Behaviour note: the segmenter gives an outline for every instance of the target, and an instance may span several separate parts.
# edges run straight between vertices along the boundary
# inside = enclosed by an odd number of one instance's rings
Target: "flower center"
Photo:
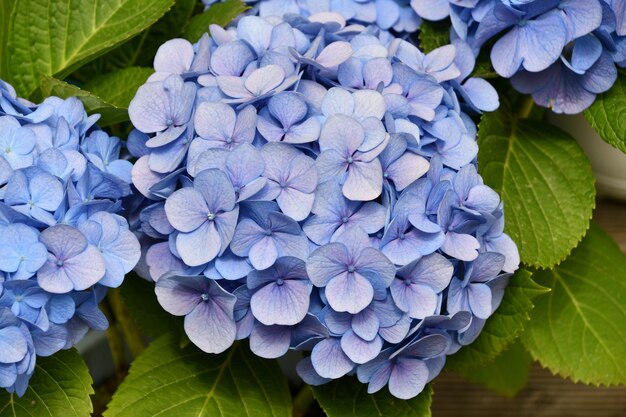
[[[273,234],[271,230],[267,229],[269,230],[265,230],[264,233],[265,236],[272,236],[272,234]]]
[[[170,126],[173,124],[173,120],[171,119],[167,119],[166,122],[167,125]]]
[[[405,239],[405,235],[404,233],[400,233],[399,236],[398,236],[400,240],[404,240]]]
[[[385,177],[383,178],[388,178],[389,177],[389,173],[388,172],[384,172],[383,176]]]
[[[351,273],[355,272],[355,267],[353,265],[349,265],[351,266],[348,266],[348,272]]]
[[[230,137],[228,137],[227,139],[226,137],[226,142],[227,144],[231,144],[233,141],[234,140]]]
[[[354,161],[353,157],[351,156],[347,158],[347,162],[348,164],[352,164]]]
[[[404,281],[404,283],[406,286],[410,286],[412,283],[413,282],[409,279],[407,277]]]
[[[57,267],[62,267],[64,265],[64,261],[60,260],[57,260],[56,263]]]
[[[5,148],[5,153],[8,154],[12,152],[12,149],[10,147],[6,147],[8,148]]]
[[[343,216],[345,217],[342,217],[342,223],[346,224],[347,222],[348,224],[349,218],[347,216]]]
[[[206,302],[207,301],[209,300],[209,295],[207,293],[203,293],[202,295],[201,293],[201,299]]]
[[[15,299],[17,302],[21,302],[22,301],[24,297],[21,295],[17,295],[16,297],[15,295]]]
[[[282,278],[278,278],[276,281],[276,285],[281,286],[284,284],[284,280]]]
[[[209,221],[213,221],[215,218],[215,214],[211,213],[209,213],[207,214],[207,218]]]

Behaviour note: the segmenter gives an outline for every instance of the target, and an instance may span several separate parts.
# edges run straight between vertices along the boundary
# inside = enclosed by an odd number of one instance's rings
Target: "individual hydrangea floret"
[[[320,384],[355,372],[372,393],[386,386],[399,398],[412,398],[441,371],[446,357],[474,339],[497,306],[509,276],[520,264],[516,247],[503,231],[503,206],[498,195],[484,184],[476,170],[476,127],[469,114],[498,108],[497,93],[486,81],[469,77],[475,58],[463,45],[448,45],[429,54],[374,27],[346,23],[345,17],[326,11],[320,14],[263,17],[247,15],[226,30],[215,26],[193,46],[184,40],[169,40],[158,50],[154,74],[130,103],[130,117],[136,128],[129,138],[129,148],[137,159],[130,177],[140,194],[130,208],[133,227],[145,243],[145,276],[156,282],[157,297],[166,311],[183,318],[189,339],[205,352],[218,353],[227,350],[235,340],[248,339],[253,353],[266,358],[282,357],[289,349],[312,351],[298,366],[298,373],[310,384]],[[501,256],[493,268],[480,268],[484,254]],[[396,2],[355,2],[353,4],[394,6]],[[273,2],[259,2],[259,11]],[[490,293],[494,303],[483,305]],[[481,294],[471,299],[475,286]]]
[[[132,163],[121,158],[122,142],[94,126],[99,116],[87,116],[81,102],[76,97],[65,100],[51,96],[38,106],[18,97],[11,85],[0,81],[0,386],[23,396],[34,369],[37,356],[49,356],[62,349],[69,349],[81,340],[89,329],[105,330],[109,323],[97,307],[109,287],[119,287],[126,274],[134,268],[140,258],[140,244],[121,214],[122,199],[130,194]]]

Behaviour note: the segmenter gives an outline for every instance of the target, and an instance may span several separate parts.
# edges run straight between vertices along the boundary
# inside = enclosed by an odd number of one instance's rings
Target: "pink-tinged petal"
[[[354,100],[350,92],[342,88],[337,87],[333,87],[326,92],[321,103],[321,110],[324,115],[328,117],[338,114],[350,116],[354,113]]]
[[[210,213],[215,214],[221,211],[230,211],[234,208],[236,200],[235,192],[231,183],[225,173],[215,169],[203,171],[197,174],[194,180],[194,190],[196,190],[201,194],[205,201]]]
[[[339,378],[347,374],[354,368],[355,364],[346,356],[341,347],[341,343],[339,339],[329,338],[318,343],[313,349],[311,355],[311,361],[314,369],[321,377],[335,379]]]
[[[325,294],[329,304],[335,311],[342,312],[348,312],[352,314],[356,314],[366,308],[373,300],[374,290],[371,283],[361,275],[357,273],[343,273],[331,279],[325,287]]]
[[[344,196],[350,200],[357,201],[367,201],[376,199],[382,192],[383,175],[380,161],[377,159],[370,162],[362,162],[356,161],[349,165],[347,176],[342,189]]]
[[[302,321],[306,315],[309,305],[309,293],[307,281],[288,280],[279,285],[276,283],[271,283],[258,290],[252,297],[250,301],[250,306],[253,314],[257,320],[266,325],[295,325]]]
[[[276,200],[282,212],[297,221],[305,220],[311,211],[315,197],[315,193],[304,193],[292,188],[285,188],[280,193]]]
[[[233,316],[232,308],[235,302],[233,298],[231,306],[223,306],[218,303],[211,300],[198,304],[194,310],[185,317],[184,324],[185,331],[191,341],[202,350],[208,353],[220,353],[226,350],[234,343],[237,329]]]
[[[309,257],[306,262],[306,267],[307,273],[314,286],[323,287],[332,279],[347,271],[347,266],[346,262],[350,259],[346,248],[343,244],[337,243],[330,243],[315,250]]]
[[[182,74],[189,71],[194,57],[193,45],[188,41],[184,39],[172,39],[161,45],[158,49],[154,59],[154,71],[178,74]]]
[[[358,364],[362,364],[370,361],[376,357],[380,352],[384,341],[378,335],[372,341],[365,341],[358,336],[352,331],[350,330],[344,334],[341,339],[341,345],[343,350],[350,360]]]
[[[383,96],[379,92],[372,90],[358,90],[353,93],[353,98],[355,103],[354,114],[358,119],[365,119],[371,117],[380,120],[383,118],[386,110],[386,105]]]
[[[283,356],[289,350],[291,339],[291,328],[287,326],[266,326],[258,324],[254,326],[250,335],[250,349],[257,355],[264,358],[271,359],[277,358]]]
[[[209,222],[207,221],[195,230],[189,233],[179,233],[176,239],[176,248],[185,264],[189,266],[197,266],[205,264],[214,259],[219,253],[221,249],[221,240],[220,235],[215,226],[215,222]]]
[[[260,240],[251,247],[248,255],[251,263],[254,268],[258,270],[266,269],[273,265],[278,256],[278,250],[274,241],[271,237],[267,237],[263,236],[261,240]]]
[[[445,240],[441,248],[444,253],[460,260],[467,261],[472,261],[478,257],[478,250],[480,246],[479,242],[473,236],[466,234],[462,234],[451,232],[446,233]]]
[[[468,301],[472,312],[477,318],[486,319],[492,314],[492,290],[485,284],[476,283],[468,285]]]
[[[380,327],[380,321],[375,311],[371,308],[367,308],[356,315],[352,316],[351,324],[352,330],[359,338],[368,341],[372,341],[376,336]]]
[[[194,126],[198,135],[206,139],[213,140],[225,140],[232,138],[236,120],[236,115],[234,110],[228,105],[221,103],[204,102],[199,104],[196,110]]]
[[[416,396],[422,392],[428,380],[429,375],[429,371],[424,361],[418,359],[401,357],[398,358],[389,378],[389,389],[392,395],[398,398],[407,400]]]
[[[352,55],[353,51],[352,47],[348,42],[342,41],[336,41],[325,47],[321,52],[315,59],[317,63],[327,68],[336,66],[346,61]]]
[[[195,230],[207,221],[207,216],[210,212],[202,195],[197,191],[191,187],[187,187],[176,191],[165,201],[165,213],[170,224],[176,229],[182,232],[190,232]]]
[[[428,171],[430,164],[426,159],[416,154],[407,152],[390,165],[385,172],[386,177],[393,181],[396,188],[399,191],[403,190],[412,183],[423,176]]]
[[[254,71],[244,82],[245,87],[254,97],[259,96],[268,92],[279,86],[285,78],[285,74],[282,68],[276,65],[268,65]]]

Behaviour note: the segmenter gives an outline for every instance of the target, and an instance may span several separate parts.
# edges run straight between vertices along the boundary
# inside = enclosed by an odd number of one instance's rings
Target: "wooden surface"
[[[597,388],[571,382],[553,375],[535,363],[531,369],[529,381],[525,389],[514,399],[503,398],[477,385],[469,383],[454,374],[443,374],[438,377],[434,386],[435,392],[433,408],[433,417],[626,417],[626,388],[622,387],[607,388],[603,387]],[[626,202],[618,202],[603,200],[598,202],[594,217],[594,221],[601,226],[615,238],[622,250],[626,253]]]

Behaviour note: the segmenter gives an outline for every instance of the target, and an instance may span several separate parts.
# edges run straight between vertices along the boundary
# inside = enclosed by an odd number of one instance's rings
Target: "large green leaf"
[[[423,392],[418,396],[410,400],[401,400],[391,395],[386,388],[374,394],[367,394],[367,385],[361,383],[354,377],[345,377],[320,386],[313,387],[313,394],[328,417],[430,417],[433,391],[431,385],[427,385]]]
[[[97,125],[101,127],[129,120],[127,109],[123,107],[119,107],[107,102],[101,98],[93,94],[78,87],[60,80],[50,77],[42,77],[41,86],[41,90],[44,96],[49,96],[54,95],[62,98],[66,98],[74,96],[79,98],[82,101],[86,111],[90,114],[98,113],[102,116]]]
[[[89,395],[93,394],[92,381],[87,367],[80,355],[75,349],[58,352],[50,357],[38,357],[34,374],[31,379],[27,390],[23,397],[19,397],[15,394],[8,394],[4,389],[0,389],[0,417],[88,417],[93,409]]]
[[[287,384],[276,362],[262,359],[251,353],[242,342],[220,355],[205,354],[192,345],[180,350],[178,338],[172,334],[166,334],[151,344],[131,366],[128,376],[120,386],[104,414],[105,417],[191,416],[220,417],[291,417],[291,399]]]
[[[72,74],[73,77],[85,82],[95,75],[108,73],[118,69],[136,66],[151,67],[156,53],[159,47],[168,40],[179,37],[195,9],[201,5],[198,0],[176,0],[175,4],[168,13],[157,22],[130,40],[91,62]]]
[[[471,344],[463,348],[457,353],[447,358],[446,368],[456,371],[464,372],[468,369],[488,362],[505,350],[518,336],[523,330],[530,318],[530,314],[534,307],[533,301],[536,297],[549,291],[549,289],[541,286],[534,282],[530,272],[520,268],[511,279],[500,306],[492,316],[487,321],[479,337]]]
[[[626,257],[608,234],[593,224],[586,237],[566,261],[552,270],[538,271],[535,275],[538,282],[552,288],[551,293],[538,301],[529,326],[522,336],[522,340],[535,359],[552,371],[576,381],[594,384],[626,384]]]
[[[606,142],[626,153],[626,72],[621,72],[616,82],[609,91],[598,96],[593,105],[584,112],[586,118],[591,125]]]
[[[10,22],[11,15],[14,8],[15,0],[2,0],[0,3],[0,79],[6,79],[8,76],[7,72],[8,68],[7,55],[8,50],[7,45],[7,40]]]
[[[174,0],[152,0],[148,1],[130,0],[21,0],[16,2],[16,6],[8,33],[8,52],[10,79],[20,96],[28,97],[37,89],[41,75],[52,76],[62,79],[74,69],[102,54],[142,31],[155,22],[174,4]]]
[[[479,128],[479,152],[478,156],[479,170],[486,184],[500,193],[505,205],[506,231],[518,245],[522,261],[528,265],[545,268],[551,267],[564,260],[585,234],[595,205],[595,194],[594,179],[589,161],[573,138],[561,130],[545,123],[527,119],[519,120],[510,113],[504,103],[499,111],[484,115]]]
[[[497,356],[490,362],[469,368],[461,372],[462,376],[472,382],[478,383],[499,394],[508,397],[513,397],[524,388],[528,380],[529,373],[532,362],[532,358],[518,339],[508,349]]]
[[[159,304],[154,291],[155,283],[147,281],[132,273],[126,277],[120,289],[122,296],[125,300],[125,304],[140,330],[148,336],[155,338],[177,329],[182,329],[182,320],[178,317],[172,315],[166,312]],[[140,304],[136,300],[141,300]]]
[[[185,37],[192,42],[196,42],[205,32],[207,32],[211,24],[216,24],[220,26],[225,26],[242,13],[248,8],[241,0],[227,0],[223,2],[214,4],[206,11],[194,17],[191,20],[185,29]]]
[[[133,67],[129,67],[100,76],[94,78],[83,86],[84,89],[117,107],[127,109],[138,88],[145,83],[148,77],[155,71],[151,68]]]

